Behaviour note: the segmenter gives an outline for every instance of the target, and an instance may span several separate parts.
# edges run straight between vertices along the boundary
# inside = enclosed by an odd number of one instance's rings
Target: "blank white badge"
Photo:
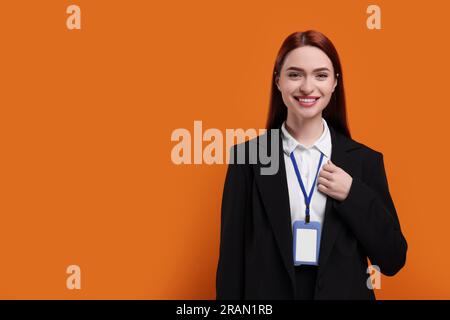
[[[307,229],[297,228],[296,231],[297,232],[296,237],[296,251],[295,260],[298,262],[317,263],[317,230],[315,229]]]
[[[293,231],[294,238],[293,241],[293,247],[294,263],[296,266],[305,264],[306,265],[318,265],[321,233],[321,226],[320,222],[314,221],[307,222],[300,220],[294,222]]]

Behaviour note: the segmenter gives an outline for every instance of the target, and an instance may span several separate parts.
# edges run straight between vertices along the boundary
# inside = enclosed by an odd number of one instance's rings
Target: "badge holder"
[[[294,264],[295,266],[304,265],[318,265],[320,245],[321,233],[320,223],[312,221],[307,223],[304,221],[295,221],[293,227],[293,235],[294,241],[293,250]]]

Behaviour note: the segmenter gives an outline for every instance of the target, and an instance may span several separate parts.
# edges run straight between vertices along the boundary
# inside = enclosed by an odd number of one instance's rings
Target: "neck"
[[[285,125],[287,130],[291,135],[295,139],[307,147],[311,146],[318,138],[322,135],[324,128],[322,120],[322,113],[318,114],[315,118],[306,119],[299,117],[294,116],[288,112],[288,113]]]

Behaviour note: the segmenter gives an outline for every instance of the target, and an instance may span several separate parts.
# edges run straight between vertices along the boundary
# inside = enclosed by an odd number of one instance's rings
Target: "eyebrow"
[[[286,70],[286,71],[293,70],[301,71],[305,71],[304,69],[292,66],[287,69]],[[331,71],[326,67],[320,67],[322,68],[317,68],[313,70],[313,72],[322,71]]]

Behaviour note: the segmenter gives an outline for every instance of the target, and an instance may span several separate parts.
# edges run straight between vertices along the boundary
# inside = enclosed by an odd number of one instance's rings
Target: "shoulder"
[[[281,146],[280,134],[280,130],[276,129],[272,129],[265,132],[253,138],[248,139],[244,142],[237,143],[230,148],[230,154],[229,161],[232,162],[244,164],[244,155],[245,157],[245,164],[253,164],[260,161],[260,157],[262,154],[270,156],[273,152],[278,153]]]
[[[383,153],[364,143],[354,138],[351,138],[337,132],[335,141],[347,151],[347,155],[356,161],[361,162],[365,170],[371,171],[376,167],[383,167]]]
[[[332,133],[335,137],[332,140],[347,151],[352,153],[356,153],[356,154],[365,158],[374,159],[379,158],[383,156],[382,152],[381,152],[366,144],[352,137],[348,137],[345,135],[331,128]]]
[[[382,157],[383,155],[381,151],[376,150],[372,147],[368,146],[368,145],[356,140],[349,138],[359,149],[359,152],[363,155],[368,158],[373,158],[371,159]]]
[[[282,144],[279,130],[268,130],[258,136],[250,138],[244,142],[241,142],[231,146],[227,160],[229,171],[231,170],[237,172],[242,175],[244,174],[250,181],[253,179],[255,174],[272,175],[277,173],[280,165],[280,156],[282,152]]]

